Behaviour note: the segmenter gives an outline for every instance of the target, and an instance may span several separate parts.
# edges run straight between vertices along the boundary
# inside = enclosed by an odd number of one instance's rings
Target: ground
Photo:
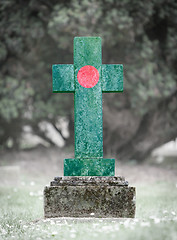
[[[140,165],[133,161],[121,163],[118,159],[116,169],[116,175],[123,175],[128,180],[130,185],[136,187],[137,192],[136,219],[74,219],[43,219],[43,188],[56,176],[61,176],[63,171],[63,159],[72,157],[72,154],[56,148],[38,148],[33,150],[17,152],[0,152],[0,159],[0,239],[60,239],[64,240],[72,239],[83,240],[92,239],[155,239],[159,240],[168,239],[177,239],[177,206],[176,202],[177,196],[177,162],[158,163],[157,164],[146,162]],[[90,216],[93,217],[94,213]]]

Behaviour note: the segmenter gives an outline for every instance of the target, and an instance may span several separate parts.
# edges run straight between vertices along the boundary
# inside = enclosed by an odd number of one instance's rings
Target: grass
[[[0,239],[37,239],[59,239],[63,240],[74,239],[80,240],[81,239],[87,240],[88,239],[138,239],[148,239],[162,240],[166,239],[175,240],[177,239],[177,188],[176,183],[160,181],[152,184],[144,183],[137,185],[137,203],[136,218],[132,220],[132,219],[119,220],[115,219],[94,219],[86,221],[78,221],[71,219],[60,219],[55,220],[51,219],[45,220],[43,218],[43,193],[42,193],[44,185],[42,183],[38,184],[26,180],[18,188],[10,187],[0,187]]]
[[[165,165],[162,169],[160,166],[122,164],[119,162],[117,168],[117,175],[122,175],[126,177],[126,180],[130,181],[131,185],[136,187],[136,218],[134,219],[77,219],[43,219],[43,191],[44,187],[53,177],[62,175],[63,159],[71,155],[66,154],[54,149],[37,149],[33,151],[22,151],[18,153],[9,153],[3,154],[0,159],[0,240],[6,239],[25,240],[55,239],[60,240],[80,239],[89,240],[110,240],[114,239],[129,240],[144,240],[148,239],[157,240],[177,240],[177,172]],[[10,169],[2,170],[4,166],[19,166],[13,171]],[[3,180],[10,180],[7,182],[3,185]]]

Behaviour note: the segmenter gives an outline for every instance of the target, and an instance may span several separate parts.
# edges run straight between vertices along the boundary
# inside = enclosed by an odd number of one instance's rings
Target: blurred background
[[[0,0],[0,207],[0,236],[4,239],[65,239],[92,239],[117,239],[117,235],[123,239],[148,239],[176,239],[177,233],[177,210],[176,206],[177,192],[177,57],[177,0],[171,0],[69,0]],[[124,93],[103,93],[103,115],[104,157],[116,159],[116,175],[125,177],[137,191],[136,204],[137,208],[134,226],[126,223],[124,228],[121,222],[112,230],[105,222],[105,229],[98,224],[92,225],[67,224],[58,226],[51,221],[51,226],[41,224],[37,221],[43,218],[43,190],[45,185],[50,183],[54,176],[63,176],[63,160],[74,156],[74,94],[52,93],[52,64],[73,64],[73,40],[75,36],[98,36],[102,37],[103,64],[124,64]],[[112,220],[111,226],[115,225]]]
[[[52,94],[51,64],[58,64],[73,63],[73,37],[78,36],[102,36],[103,63],[120,63],[124,65],[124,92],[103,94],[104,153],[110,156],[114,155],[120,160],[134,160],[141,162],[152,155],[153,150],[169,142],[167,150],[164,154],[168,155],[170,147],[173,157],[177,158],[177,153],[175,140],[177,136],[177,36],[177,2],[173,0],[158,0],[146,1],[138,0],[134,1],[128,0],[119,1],[113,0],[65,0],[61,1],[57,0],[1,0],[0,5],[0,153],[25,150],[42,146],[42,149],[54,147],[74,152],[74,94]],[[163,157],[158,155],[159,150],[154,150],[153,155],[158,157],[158,161],[163,161]]]

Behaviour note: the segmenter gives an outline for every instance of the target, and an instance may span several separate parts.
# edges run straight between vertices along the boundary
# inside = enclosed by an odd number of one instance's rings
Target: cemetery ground
[[[56,176],[61,176],[63,171],[63,159],[67,157],[72,157],[68,150],[64,151],[54,148],[49,149],[43,148],[38,148],[33,150],[17,152],[0,152],[0,239],[59,239],[63,240],[74,239],[80,240],[95,239],[151,239],[161,240],[166,239],[177,239],[177,161],[167,161],[157,164],[154,161],[138,164],[134,161],[130,161],[126,163],[117,162],[116,171],[116,175],[123,175],[128,180],[130,185],[136,187],[136,219],[93,219],[94,213],[91,214],[91,218],[81,219],[71,219],[67,218],[57,219],[43,219],[43,188]]]

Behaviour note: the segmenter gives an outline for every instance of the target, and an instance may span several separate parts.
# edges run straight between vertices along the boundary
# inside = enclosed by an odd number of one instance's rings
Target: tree
[[[129,1],[99,0],[48,1],[39,1],[29,0],[25,2],[12,0],[0,2],[0,43],[1,83],[0,94],[1,98],[0,109],[1,122],[0,133],[0,142],[4,146],[9,136],[13,138],[16,147],[24,124],[32,125],[35,132],[41,134],[38,123],[43,120],[49,121],[56,127],[57,116],[65,116],[70,119],[70,125],[73,126],[73,95],[51,94],[51,63],[72,63],[73,36],[88,36],[92,35],[101,36],[103,40],[103,63],[124,63],[124,94],[105,94],[103,98],[104,104],[103,109],[104,115],[104,148],[107,153],[114,152],[122,159],[133,159],[141,160],[148,156],[152,149],[176,137],[177,131],[176,119],[177,115],[177,72],[176,68],[177,50],[176,24],[177,18],[177,5],[175,1],[157,0],[143,2],[139,0],[135,2]]]

